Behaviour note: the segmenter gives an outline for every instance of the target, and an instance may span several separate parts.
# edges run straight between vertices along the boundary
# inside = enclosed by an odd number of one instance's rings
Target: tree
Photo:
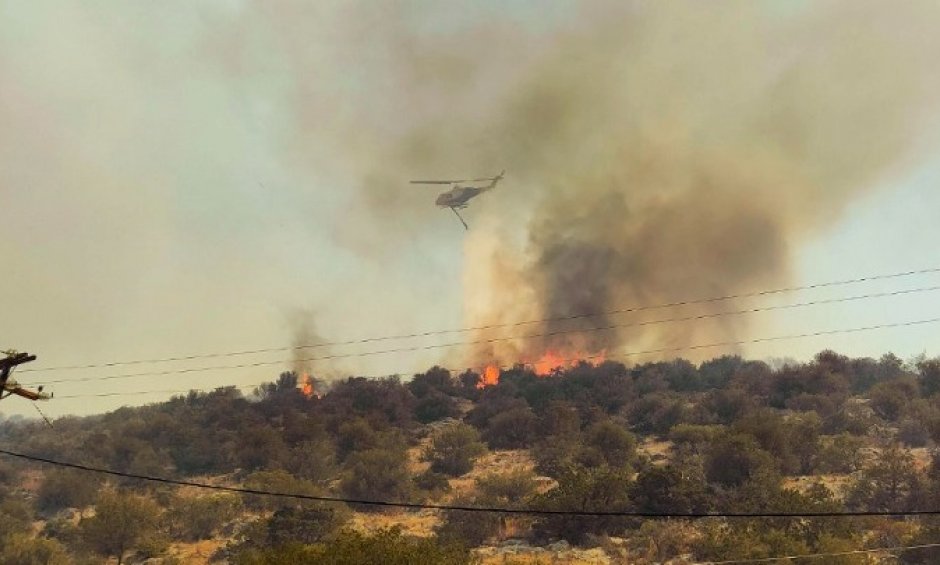
[[[918,371],[918,381],[920,385],[923,396],[928,397],[940,393],[940,358],[934,358],[932,359],[925,359],[918,362],[916,366]]]
[[[734,356],[726,355],[702,363],[699,367],[699,378],[703,389],[724,389],[731,380],[735,373],[744,363],[743,359],[739,356]]]
[[[46,474],[37,494],[36,504],[38,509],[45,512],[54,512],[66,508],[76,508],[81,509],[94,503],[98,490],[99,482],[94,478],[73,470],[52,470]]]
[[[447,369],[435,366],[425,373],[414,375],[407,387],[416,398],[423,398],[431,393],[438,392],[448,395],[453,393],[456,388],[450,373]]]
[[[139,496],[114,492],[103,492],[99,495],[95,508],[95,516],[82,520],[81,527],[83,538],[90,549],[102,555],[116,557],[119,565],[122,564],[126,553],[143,541],[145,537],[153,531],[159,514],[159,508],[152,500]]]
[[[458,423],[453,425],[442,428],[432,436],[431,443],[425,454],[425,460],[431,461],[431,470],[453,476],[460,476],[472,470],[474,460],[485,452],[485,448],[476,429],[466,424]]]
[[[911,453],[897,445],[893,445],[883,451],[877,461],[871,466],[863,470],[861,474],[849,490],[846,497],[846,505],[853,509],[876,511],[899,511],[908,510],[917,506],[917,502],[924,491],[923,477],[916,467]]]

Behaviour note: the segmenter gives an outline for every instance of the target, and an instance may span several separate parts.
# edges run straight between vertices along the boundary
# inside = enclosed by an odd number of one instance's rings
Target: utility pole
[[[37,357],[28,353],[12,350],[4,352],[7,356],[6,358],[0,359],[0,388],[6,385],[11,371],[16,366],[29,362],[35,361]]]
[[[24,352],[10,351],[5,351],[6,357],[0,360],[0,398],[4,398],[3,393],[6,392],[6,396],[13,394],[32,400],[48,400],[52,396],[42,392],[42,387],[38,387],[36,392],[24,388],[14,381],[10,379],[10,375],[13,369],[22,364],[34,361],[38,358],[34,355]]]

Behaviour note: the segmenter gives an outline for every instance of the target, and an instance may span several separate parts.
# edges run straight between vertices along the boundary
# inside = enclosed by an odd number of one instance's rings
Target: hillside
[[[874,359],[851,359],[826,350],[809,363],[776,367],[727,355],[698,365],[682,360],[626,366],[618,363],[582,364],[541,376],[521,368],[500,373],[497,384],[480,388],[477,373],[453,375],[438,367],[404,380],[355,378],[317,385],[318,397],[291,372],[245,396],[234,388],[190,393],[159,404],[124,408],[95,417],[58,419],[52,429],[39,422],[6,422],[0,435],[5,450],[127,474],[278,493],[448,506],[538,510],[542,515],[436,509],[407,509],[225,492],[103,475],[4,457],[0,462],[0,563],[210,563],[316,563],[329,554],[333,563],[613,563],[690,563],[871,549],[931,543],[940,533],[934,520],[899,516],[727,518],[720,514],[899,512],[940,507],[940,461],[932,452],[940,437],[940,360],[926,359],[905,363],[891,355]],[[826,557],[825,563],[871,563],[892,558],[888,551]],[[928,548],[894,552],[903,563],[936,563],[940,550]],[[561,510],[639,513],[645,517],[553,515]],[[719,514],[705,520],[657,515]]]

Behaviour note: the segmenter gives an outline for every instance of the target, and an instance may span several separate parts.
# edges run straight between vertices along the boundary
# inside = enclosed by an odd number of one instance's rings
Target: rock
[[[547,546],[547,549],[554,552],[561,552],[566,551],[570,549],[570,544],[566,541],[562,540],[551,544]]]

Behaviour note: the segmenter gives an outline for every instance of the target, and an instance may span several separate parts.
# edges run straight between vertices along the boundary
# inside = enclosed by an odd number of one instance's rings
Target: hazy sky
[[[462,132],[447,125],[473,122],[500,93],[484,86],[506,83],[550,50],[559,33],[591,27],[592,4],[569,2],[250,2],[246,1],[28,2],[0,0],[0,255],[5,263],[0,283],[0,346],[38,353],[36,368],[289,346],[305,322],[323,339],[332,341],[463,326],[473,242],[449,212],[433,209],[434,190],[407,185],[410,176],[489,174],[508,168],[506,184],[466,212],[471,225],[509,225],[519,218],[501,207],[501,198],[513,199],[512,163],[491,162],[492,149],[468,144],[456,156],[413,171],[389,162],[388,146],[406,135],[403,115],[432,117],[441,128],[425,142],[459,144]],[[935,249],[940,233],[940,164],[925,150],[909,151],[813,236],[793,250],[793,285],[940,266]],[[58,396],[254,384],[291,367],[289,351],[155,365],[17,374],[24,384],[194,367],[274,361],[267,367],[48,385]],[[939,317],[938,292],[764,315],[756,337]],[[827,346],[854,355],[940,353],[939,324],[919,327],[746,347],[749,355],[806,357]],[[458,364],[457,352],[433,350],[343,360],[314,366],[319,374],[410,372],[437,362]],[[57,399],[42,406],[50,415],[83,414],[167,397],[160,395]],[[940,275],[799,295],[803,299],[940,284]],[[432,340],[311,350],[310,357],[436,342]],[[790,18],[811,8],[787,2],[762,5],[767,18]],[[923,122],[914,148],[935,147],[937,123]],[[34,415],[26,402],[13,398],[0,405],[1,413]],[[731,22],[744,3],[716,2]],[[884,22],[886,33],[906,34],[901,18]]]

